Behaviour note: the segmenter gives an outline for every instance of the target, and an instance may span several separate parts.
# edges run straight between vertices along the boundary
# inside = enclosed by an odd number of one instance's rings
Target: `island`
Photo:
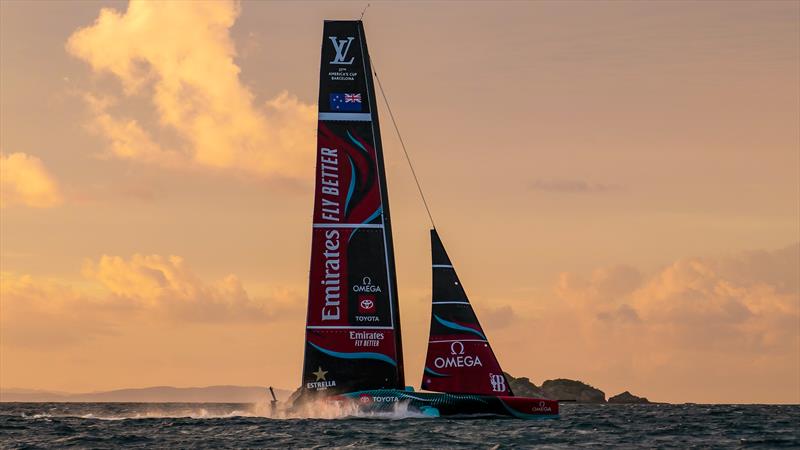
[[[612,397],[606,401],[606,394],[601,390],[581,381],[562,378],[544,381],[541,386],[537,386],[527,377],[516,378],[508,373],[504,373],[514,394],[520,396],[542,398],[567,402],[598,404],[604,403],[621,404],[640,404],[651,403],[647,398],[636,396],[627,391]]]
[[[608,399],[608,403],[627,404],[647,404],[652,403],[645,397],[639,397],[632,394],[628,391],[622,393],[612,397]]]

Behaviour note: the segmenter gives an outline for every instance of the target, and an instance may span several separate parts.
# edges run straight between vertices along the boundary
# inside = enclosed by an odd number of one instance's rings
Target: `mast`
[[[322,40],[316,177],[305,350],[302,385],[305,391],[335,393],[372,389],[405,387],[394,256],[386,179],[374,89],[362,21],[325,21]]]
[[[377,107],[377,99],[375,93],[371,60],[369,55],[363,21],[359,20],[357,26],[362,45],[362,53],[367,56],[364,59],[364,70],[372,116],[373,133],[377,155],[380,188],[383,207],[383,215],[384,235],[387,257],[387,266],[389,277],[390,300],[392,304],[393,318],[393,324],[395,331],[395,341],[399,380],[399,388],[405,389],[404,368],[400,315],[392,232],[387,183]]]

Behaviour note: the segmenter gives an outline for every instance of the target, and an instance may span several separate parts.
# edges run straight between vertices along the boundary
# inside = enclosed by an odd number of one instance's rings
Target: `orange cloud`
[[[130,310],[124,305],[114,304],[81,292],[68,285],[52,280],[40,279],[4,271],[0,276],[0,332],[2,345],[29,348],[59,348],[95,338],[101,336],[114,334],[115,323]]]
[[[800,262],[800,244],[774,251],[750,252],[723,258],[688,258],[679,260],[649,276],[629,267],[600,268],[587,277],[571,274],[562,274],[555,290],[563,308],[551,313],[569,318],[565,329],[550,330],[565,346],[574,346],[579,352],[603,355],[601,361],[585,355],[578,360],[590,362],[586,370],[596,372],[600,384],[625,385],[621,377],[666,398],[694,401],[751,401],[752,397],[782,402],[800,402],[800,386],[796,383],[800,372]],[[570,336],[557,337],[567,330]]]
[[[264,374],[283,376],[296,370],[296,355],[302,351],[302,312],[284,314],[295,304],[300,305],[294,293],[277,291],[266,297],[252,297],[234,275],[210,284],[199,279],[180,258],[149,255],[125,259],[107,256],[86,263],[87,282],[68,282],[11,273],[0,274],[0,386],[31,386],[57,390],[94,390],[169,384],[183,386],[227,383],[248,385],[264,383]]]
[[[674,344],[693,348],[748,349],[759,351],[798,349],[800,341],[800,310],[797,278],[800,273],[796,256],[800,251],[800,247],[796,245],[774,252],[760,252],[761,258],[753,258],[754,253],[719,259],[703,258],[680,259],[651,277],[644,277],[634,269],[623,267],[596,270],[588,279],[562,273],[557,289],[559,296],[565,300],[589,322],[639,323],[653,333],[672,339]],[[767,270],[771,275],[762,279],[752,277],[752,273]],[[751,272],[751,277],[740,276],[742,271]],[[785,272],[785,279],[774,276]]]
[[[39,158],[21,153],[14,153],[7,155],[0,154],[0,206],[19,205],[42,208],[54,206],[60,204],[62,200],[62,196],[59,190],[57,182],[47,170]]]
[[[137,254],[127,261],[119,257],[103,256],[96,262],[89,260],[84,264],[83,273],[87,278],[98,282],[120,301],[131,301],[138,305],[159,310],[177,319],[207,322],[252,320],[261,321],[272,318],[279,309],[265,302],[252,300],[235,275],[228,275],[223,280],[210,284],[201,280],[188,268],[183,259],[177,256],[143,255]]]
[[[315,108],[284,92],[262,105],[257,105],[251,92],[239,79],[240,68],[234,61],[236,50],[229,31],[239,14],[238,4],[231,1],[198,2],[169,2],[132,0],[124,13],[104,7],[93,25],[76,31],[66,43],[68,52],[90,64],[95,72],[112,74],[121,82],[124,96],[144,95],[151,100],[159,127],[145,127],[142,123],[146,116],[134,118],[111,112],[115,98],[90,93],[86,98],[93,115],[89,128],[109,139],[113,156],[174,168],[195,166],[231,169],[260,176],[307,177],[315,129]],[[176,137],[178,142],[171,146],[165,142]]]
[[[252,298],[235,275],[229,275],[218,281],[209,283],[199,278],[179,256],[135,255],[128,260],[113,256],[103,256],[96,261],[86,260],[82,271],[89,283],[71,284],[7,272],[2,273],[0,279],[0,322],[4,345],[30,347],[63,346],[105,335],[111,335],[134,321],[179,324],[265,323],[276,320],[293,307],[286,299],[291,293],[275,291],[271,298]]]

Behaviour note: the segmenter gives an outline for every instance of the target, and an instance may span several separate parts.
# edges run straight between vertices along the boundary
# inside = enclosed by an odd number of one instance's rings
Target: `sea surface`
[[[399,411],[382,417],[345,417],[333,419],[267,419],[264,405],[242,404],[146,404],[124,403],[2,403],[0,407],[0,448],[108,448],[117,446],[159,448],[309,448],[320,447],[369,448],[567,448],[580,447],[679,448],[800,448],[800,406],[752,405],[701,405],[697,404],[607,405],[562,404],[560,419],[528,421],[496,417],[473,419],[422,418]]]

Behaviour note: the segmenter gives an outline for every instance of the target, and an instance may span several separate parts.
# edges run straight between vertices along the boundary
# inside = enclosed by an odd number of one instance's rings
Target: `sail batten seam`
[[[327,112],[319,112],[319,120],[334,121],[358,121],[371,122],[372,118],[370,113],[349,113]]]
[[[313,228],[372,228],[381,229],[384,227],[383,224],[375,224],[353,223],[317,223],[313,224]]]

